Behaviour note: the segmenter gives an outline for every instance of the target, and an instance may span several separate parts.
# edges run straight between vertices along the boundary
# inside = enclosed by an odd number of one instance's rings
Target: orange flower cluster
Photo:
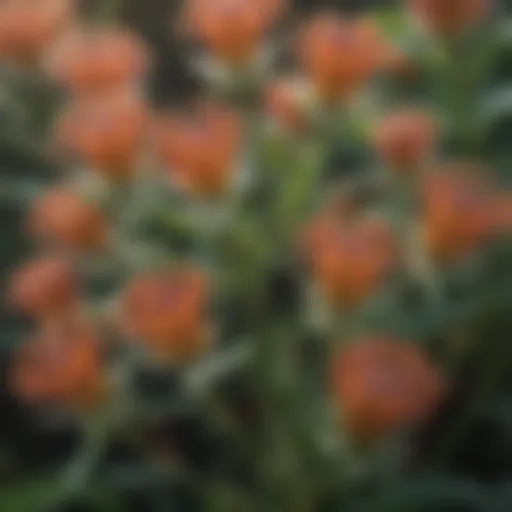
[[[305,25],[299,36],[298,52],[300,61],[304,69],[311,79],[321,97],[327,100],[337,100],[346,98],[358,89],[377,72],[385,67],[388,53],[388,49],[376,26],[371,21],[366,19],[353,21],[344,18],[336,14],[327,12],[316,16]]]
[[[141,150],[141,135],[147,128],[146,106],[138,87],[149,69],[149,53],[138,37],[126,30],[83,26],[75,26],[75,0],[4,0],[0,5],[0,60],[11,63],[34,66],[41,64],[47,75],[71,94],[71,101],[63,115],[66,149],[71,149],[75,157],[100,171],[109,178],[131,171]],[[119,99],[115,95],[126,97],[126,88],[133,96],[133,100]]]
[[[147,124],[147,113],[145,104],[139,95],[129,92],[121,92],[117,91],[113,94],[89,97],[71,103],[61,117],[56,129],[56,137],[58,144],[72,155],[92,165],[92,170],[112,179],[118,179],[129,176],[133,171],[133,165],[142,149],[146,133],[145,128]]]
[[[75,0],[3,0],[0,4],[0,59],[8,62],[22,64],[32,64],[40,58],[45,49],[49,47],[63,32],[73,20],[75,12]]]
[[[24,313],[41,318],[49,318],[70,313],[77,300],[78,292],[78,286],[76,273],[71,263],[62,257],[51,256],[40,258],[26,264],[16,271],[11,280],[10,287],[11,302]]]
[[[357,307],[375,292],[398,264],[397,253],[397,243],[389,225],[381,220],[362,217],[353,217],[329,210],[327,213],[321,214],[312,222],[307,232],[306,245],[309,263],[315,280],[324,294],[331,303],[343,307]]]
[[[208,102],[199,104],[190,111],[182,115],[178,113],[166,117],[159,122],[157,132],[157,150],[171,177],[174,184],[194,195],[203,196],[217,195],[224,192],[232,179],[237,157],[241,149],[241,122],[237,115],[226,107]]]
[[[72,32],[62,39],[51,52],[47,60],[47,72],[73,94],[57,125],[57,139],[59,146],[110,180],[122,178],[132,175],[136,168],[139,157],[142,153],[149,124],[148,108],[138,86],[148,69],[149,57],[144,45],[131,33],[123,30],[82,28]]]
[[[481,171],[477,170],[472,165],[463,163],[448,166],[426,176],[423,186],[423,230],[426,244],[433,257],[441,261],[455,261],[467,255],[479,247],[495,233],[498,224],[496,202],[499,196],[493,184]]]
[[[260,47],[263,39],[271,27],[284,10],[286,4],[285,0],[187,0],[184,15],[188,34],[193,38],[199,41],[217,57],[232,63],[243,63],[251,59]]]
[[[332,366],[332,388],[333,400],[341,412],[345,427],[358,438],[368,441],[377,439],[393,431],[423,422],[435,412],[445,394],[446,384],[442,375],[431,363],[421,349],[414,345],[392,338],[371,338],[356,340],[345,348],[341,349],[334,359]]]
[[[11,386],[16,393],[30,403],[41,405],[64,405],[74,410],[82,410],[97,406],[104,400],[106,389],[106,376],[104,368],[104,359],[99,341],[91,327],[80,322],[73,322],[45,327],[35,339],[23,345],[14,355],[10,376]]]
[[[149,53],[142,41],[134,34],[126,30],[109,28],[95,28],[82,27],[73,30],[59,41],[49,53],[46,64],[48,74],[75,95],[97,94],[114,90],[137,86],[145,76],[149,68],[150,60]]]
[[[95,172],[107,180],[105,190],[122,190],[122,181],[132,178],[135,191],[147,173],[138,172],[142,162],[162,166],[171,184],[198,201],[224,198],[236,182],[236,171],[245,146],[242,117],[235,110],[214,101],[202,101],[189,108],[155,118],[140,87],[150,68],[150,55],[142,41],[128,30],[72,24],[75,8],[73,0],[0,0],[0,56],[4,61],[42,66],[46,75],[65,91],[68,99],[53,131],[57,148],[87,172]],[[108,368],[97,331],[79,318],[81,298],[78,274],[68,257],[107,254],[115,227],[98,205],[67,185],[57,185],[43,193],[32,205],[27,225],[32,236],[53,251],[23,266],[13,276],[9,292],[13,305],[38,321],[38,335],[14,354],[11,375],[12,389],[30,402],[80,408],[98,405],[107,397]],[[427,251],[435,262],[457,262],[479,248],[492,235],[512,228],[512,201],[509,194],[498,192],[495,184],[466,165],[444,168],[428,173],[441,130],[434,116],[418,109],[400,109],[376,124],[371,141],[383,164],[401,176],[410,171],[418,178],[421,199],[419,220]],[[312,134],[311,114],[322,115],[337,102],[348,101],[382,70],[408,74],[412,61],[385,41],[376,24],[367,19],[351,19],[329,12],[320,12],[302,27],[294,50],[302,73],[298,79],[278,79],[262,91],[266,112],[287,132],[304,135]],[[374,439],[427,419],[437,408],[447,388],[443,377],[420,348],[394,338],[360,339],[338,351],[332,363],[332,394],[348,431],[359,438]],[[357,310],[375,295],[401,266],[400,245],[391,221],[360,211],[356,199],[332,202],[316,216],[306,230],[305,251],[310,274],[329,305],[342,310]],[[161,360],[178,366],[194,361],[211,347],[211,280],[199,267],[189,264],[145,273],[134,272],[118,297],[115,331]],[[184,13],[187,33],[235,73],[255,58],[286,6],[287,0],[186,0]],[[408,0],[413,11],[435,35],[456,35],[476,24],[489,8],[490,0]],[[277,241],[271,235],[264,239],[267,218],[248,234],[269,245]],[[264,176],[261,194],[272,187],[271,177]],[[279,197],[287,193],[286,183],[276,182]],[[128,229],[119,231],[121,243]]]
[[[158,356],[173,363],[181,363],[194,358],[203,353],[209,344],[207,313],[209,298],[207,277],[199,270],[191,267],[137,276],[128,286],[121,298],[121,330],[133,339],[146,345]]]

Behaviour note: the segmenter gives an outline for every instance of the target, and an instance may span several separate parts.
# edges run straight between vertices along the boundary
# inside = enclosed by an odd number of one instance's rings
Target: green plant
[[[451,502],[481,510],[497,510],[486,492],[448,475],[455,454],[476,417],[496,399],[511,363],[506,341],[512,290],[511,254],[512,198],[508,189],[511,148],[499,142],[507,112],[492,89],[502,53],[509,52],[498,15],[492,17],[489,1],[411,0],[406,6],[351,21],[331,12],[317,14],[298,31],[294,75],[276,78],[274,59],[281,50],[270,31],[284,13],[284,1],[185,1],[186,35],[200,44],[192,60],[207,84],[208,97],[165,113],[151,105],[141,86],[152,60],[144,44],[128,31],[87,19],[71,31],[69,3],[58,0],[31,2],[8,0],[0,5],[0,49],[5,110],[14,127],[0,133],[6,158],[37,171],[5,177],[5,199],[22,202],[29,210],[27,226],[37,257],[12,277],[9,299],[36,323],[34,339],[14,348],[9,379],[13,391],[29,404],[65,415],[82,433],[83,446],[61,476],[0,495],[7,510],[32,510],[82,497],[99,510],[123,507],[114,472],[102,466],[112,442],[121,440],[133,451],[135,483],[149,489],[148,507],[171,506],[178,493],[159,494],[180,485],[190,490],[199,510],[437,510]],[[451,397],[473,359],[471,389],[427,447],[416,438]],[[201,434],[184,441],[182,424]],[[205,437],[208,463],[198,461]],[[110,4],[99,16],[112,18],[115,9]],[[22,505],[25,494],[39,497]],[[410,477],[414,454],[419,462]]]

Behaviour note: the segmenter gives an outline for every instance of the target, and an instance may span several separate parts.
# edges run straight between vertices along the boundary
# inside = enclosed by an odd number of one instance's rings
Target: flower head
[[[136,94],[117,91],[111,94],[78,99],[71,103],[63,113],[57,125],[56,137],[58,145],[90,166],[95,171],[109,178],[121,178],[132,173],[143,143],[147,125],[147,111],[144,101]]]
[[[397,243],[389,225],[381,220],[361,217],[352,218],[335,215],[330,211],[313,221],[307,233],[307,250],[311,267],[315,281],[331,303],[344,307],[356,307],[378,290],[384,280],[397,265]]]
[[[77,299],[77,279],[74,269],[66,259],[58,256],[46,256],[30,262],[17,269],[11,279],[10,288],[10,298],[15,307],[27,314],[44,318],[69,312],[75,304]]]
[[[216,56],[230,62],[243,62],[252,58],[269,29],[283,10],[285,4],[284,0],[188,0],[185,9],[185,22],[190,35],[201,42]]]
[[[229,109],[210,103],[201,103],[195,109],[182,115],[178,114],[169,116],[160,123],[157,133],[158,151],[163,161],[168,168],[172,181],[179,186],[194,195],[203,196],[217,195],[225,190],[231,180],[241,146],[241,124],[237,115]]]
[[[149,53],[142,41],[134,34],[126,30],[106,28],[96,29],[84,29],[76,29],[58,42],[49,54],[46,65],[48,74],[63,86],[73,93],[86,94],[103,92],[135,85],[143,78],[149,67]]]
[[[35,237],[67,249],[88,251],[100,249],[105,244],[107,237],[107,227],[105,218],[97,206],[81,197],[77,192],[65,187],[57,187],[48,191],[36,200],[30,213],[28,227],[31,234]]]
[[[331,374],[334,400],[342,412],[343,421],[352,434],[363,439],[373,439],[381,437],[397,429],[412,426],[424,421],[435,412],[444,394],[446,387],[443,377],[418,347],[392,338],[383,338],[377,337],[357,340],[339,351],[333,362]]]
[[[98,338],[91,326],[81,323],[71,322],[71,323],[52,325],[44,329],[32,340],[24,344],[15,352],[11,365],[10,382],[13,392],[28,402],[38,405],[49,404],[81,409],[97,405],[105,396],[105,375],[102,352]]]
[[[209,298],[207,278],[201,271],[193,268],[182,268],[136,276],[129,284],[121,298],[120,311],[121,328],[127,335],[145,345],[157,355],[174,363],[180,363],[194,358],[204,352],[207,342],[207,309]]]
[[[323,13],[315,17],[307,23],[300,34],[298,51],[300,60],[304,69],[310,77],[322,98],[329,100],[344,99],[362,86],[376,72],[384,67],[387,54],[387,48],[376,26],[369,20],[365,19],[354,21],[348,20],[336,14],[330,13]]]
[[[483,244],[494,232],[494,220],[496,191],[490,182],[477,170],[470,164],[454,164],[432,173],[426,177],[423,187],[423,225],[426,244],[433,257],[441,261],[456,261],[472,252]]]
[[[0,4],[0,59],[4,58],[9,61],[25,63],[30,63],[39,58],[71,22],[75,11],[75,0],[4,0]]]

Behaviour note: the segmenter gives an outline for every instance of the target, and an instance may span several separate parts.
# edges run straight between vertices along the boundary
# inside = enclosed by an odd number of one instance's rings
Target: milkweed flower
[[[484,244],[494,232],[494,220],[496,191],[492,183],[471,164],[462,163],[449,165],[439,169],[426,176],[422,188],[422,220],[424,237],[427,248],[434,259],[445,262],[457,261],[473,252]]]
[[[476,25],[485,20],[492,6],[493,0],[409,0],[410,8],[413,14],[430,32],[444,36],[455,36]]]
[[[56,132],[56,141],[58,146],[88,165],[96,172],[109,179],[117,179],[126,177],[132,174],[142,149],[148,124],[148,114],[145,102],[139,95],[124,91],[117,91],[105,95],[81,98],[75,100],[66,107],[57,123]]]
[[[389,225],[383,220],[361,217],[352,218],[334,215],[328,212],[313,220],[306,233],[306,250],[313,278],[330,303],[342,307],[357,307],[377,291],[387,277],[398,266],[398,246],[397,241]]]
[[[389,434],[398,429],[414,426],[427,420],[437,409],[444,395],[447,387],[443,376],[419,347],[390,337],[370,337],[354,341],[340,350],[333,359],[331,371],[331,379],[333,400],[341,415],[343,423],[351,434],[364,440],[375,440]]]
[[[202,271],[191,267],[167,270],[136,276],[127,286],[120,298],[120,313],[119,318],[121,331],[148,348],[150,352],[167,361],[178,364],[189,361],[203,354],[208,347],[208,323],[209,283]]]
[[[215,56],[226,61],[236,63],[242,63],[251,59],[259,48],[264,38],[285,7],[285,0],[186,0],[184,14],[186,30],[189,35],[200,42]]]
[[[74,94],[96,94],[121,88],[132,87],[137,87],[148,71],[150,63],[149,51],[137,35],[125,29],[105,28],[84,28],[76,29],[65,36],[51,49],[46,58],[46,71],[50,77]]]
[[[306,23],[299,35],[298,50],[298,55],[302,66],[314,84],[320,97],[327,100],[335,100],[344,99],[359,89],[377,72],[384,69],[388,49],[376,25],[369,19],[349,20],[330,11],[316,16]]]
[[[75,0],[3,0],[0,5],[0,60],[5,60],[16,63],[31,64],[38,60],[49,47],[63,32],[71,24],[75,13]]]
[[[222,194],[234,179],[234,174],[241,148],[242,139],[241,135],[242,129],[241,122],[237,115],[228,108],[211,103],[201,103],[190,111],[182,114],[169,115],[158,123],[156,136],[157,142],[157,151],[162,161],[167,168],[172,182],[193,195],[202,197]]]
[[[405,172],[417,169],[421,165],[425,163],[431,155],[436,142],[438,129],[436,122],[432,115],[424,111],[411,109],[393,112],[379,122],[375,128],[373,136],[377,151],[383,161],[388,165],[391,170],[399,172]]]
[[[78,297],[78,280],[75,270],[68,260],[60,256],[51,255],[42,257],[26,263],[16,270],[11,279],[10,286],[10,300],[15,307],[26,314],[41,318],[52,317],[70,313],[76,304]]]
[[[35,201],[29,214],[28,223],[29,233],[35,238],[66,249],[81,251],[93,251],[102,249],[106,245],[108,232],[107,221],[98,206],[80,196],[76,191],[65,187],[55,187],[46,192]]]
[[[81,411],[96,407],[105,400],[107,392],[107,383],[105,363],[99,339],[93,328],[81,322],[62,323],[44,327],[33,340],[23,344],[13,355],[10,370],[10,386],[14,394],[33,405],[54,405]]]

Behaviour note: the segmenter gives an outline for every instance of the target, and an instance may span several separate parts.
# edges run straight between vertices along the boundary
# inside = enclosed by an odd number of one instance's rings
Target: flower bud
[[[74,94],[94,94],[137,85],[147,72],[149,67],[149,52],[141,40],[134,34],[126,30],[107,28],[93,29],[76,29],[58,42],[49,54],[46,64],[47,73],[57,82]]]
[[[387,53],[387,49],[377,28],[370,20],[364,19],[357,21],[350,21],[336,14],[330,13],[323,13],[315,17],[307,23],[300,34],[298,51],[301,64],[310,77],[316,88],[321,98],[328,100],[335,100],[344,99],[364,85],[375,73],[384,67]]]
[[[137,162],[137,158],[140,154],[146,133],[148,115],[145,104],[139,95],[117,91],[115,93],[94,97],[88,97],[76,100],[69,105],[63,113],[57,125],[56,134],[57,145],[79,159],[101,175],[110,179],[118,179],[131,175]]]
[[[12,391],[24,400],[35,405],[54,405],[79,410],[89,409],[97,405],[105,399],[106,377],[102,353],[98,337],[91,327],[80,322],[62,324],[54,324],[43,329],[34,339],[23,345],[16,351],[11,362],[10,382]]]
[[[381,121],[376,127],[374,134],[374,143],[381,158],[390,169],[398,172],[415,170],[428,159],[432,152],[436,140],[437,128],[434,119],[426,112],[410,110],[405,110],[392,113]]]
[[[21,63],[31,63],[40,57],[43,53],[72,21],[75,10],[75,0],[4,0],[0,5],[0,59]]]
[[[204,197],[218,195],[225,191],[232,179],[239,153],[241,149],[241,124],[236,114],[226,108],[209,103],[198,105],[192,112],[182,115],[170,115],[160,123],[157,132],[157,150],[168,169],[173,183],[191,194]]]
[[[385,279],[397,265],[397,241],[388,224],[380,220],[367,218],[341,219],[329,214],[314,220],[307,234],[307,248],[311,267],[315,281],[330,302],[339,307],[357,307],[377,291]]]
[[[332,364],[332,389],[334,401],[340,409],[344,425],[354,436],[367,441],[378,439],[398,429],[413,426],[425,421],[435,412],[445,392],[446,385],[442,376],[418,347],[392,338],[375,337],[357,340],[339,351]]]
[[[101,249],[107,241],[107,227],[105,218],[97,206],[87,201],[76,192],[70,189],[62,187],[58,187],[50,190],[37,199],[29,216],[28,227],[31,234],[35,237],[67,249],[83,251],[91,251]]]
[[[207,349],[208,337],[207,309],[209,300],[208,295],[208,281],[201,271],[193,268],[184,268],[152,273],[135,277],[121,297],[120,310],[120,326],[122,331],[130,337],[147,346],[151,352],[170,362],[179,364],[198,357]]]
[[[13,274],[10,285],[10,297],[14,306],[26,314],[44,318],[69,313],[77,303],[77,279],[74,269],[66,259],[56,256],[49,256],[40,258],[25,264]]]

